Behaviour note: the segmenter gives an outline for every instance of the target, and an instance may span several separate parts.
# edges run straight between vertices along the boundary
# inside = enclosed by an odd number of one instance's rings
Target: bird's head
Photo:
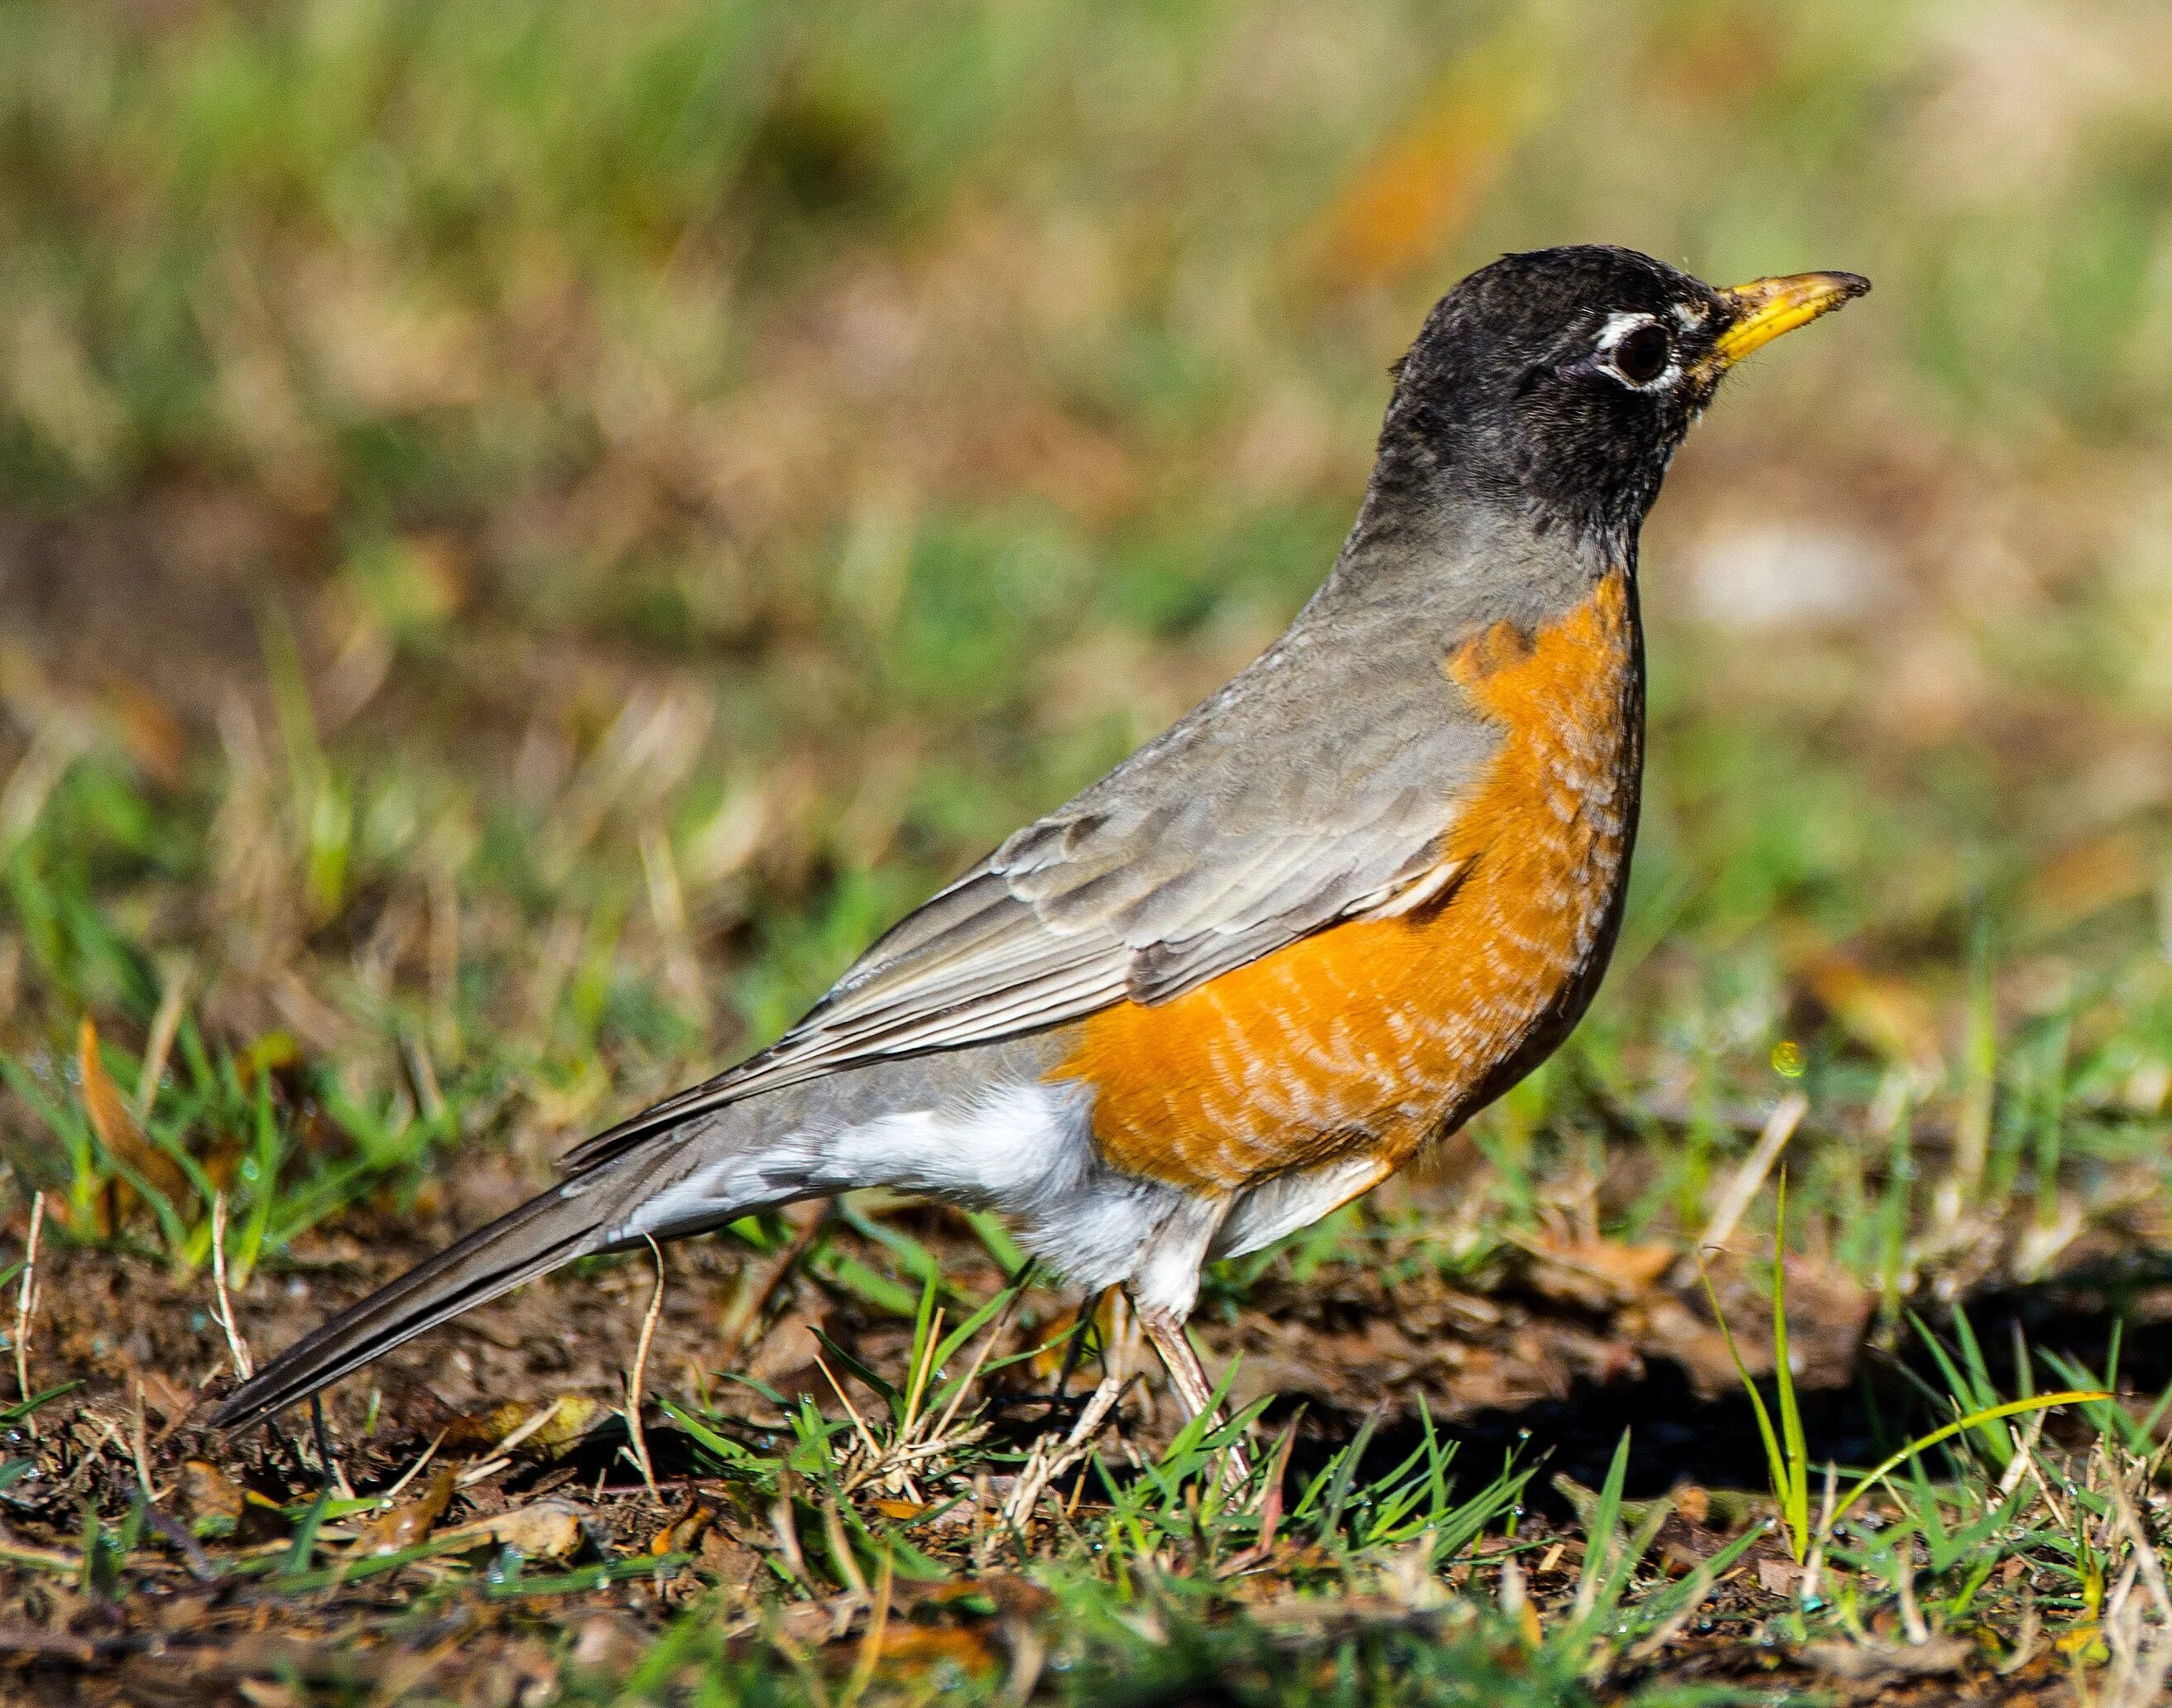
[[[1626,545],[1653,500],[1673,454],[1728,369],[1761,345],[1868,290],[1868,281],[1846,272],[1804,273],[1720,289],[1632,250],[1583,244],[1508,255],[1467,277],[1438,302],[1402,363],[1382,436],[1383,475],[1400,472],[1438,495],[1444,480],[1460,497],[1501,502],[1529,511],[1541,528],[1564,523],[1617,550]]]

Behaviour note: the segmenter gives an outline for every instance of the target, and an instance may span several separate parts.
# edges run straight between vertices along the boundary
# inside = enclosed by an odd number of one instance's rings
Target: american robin
[[[1868,289],[1854,275],[1811,272],[1719,290],[1639,253],[1583,245],[1507,256],[1464,279],[1434,307],[1395,374],[1368,491],[1331,573],[1284,635],[1217,694],[1067,803],[1025,828],[888,932],[777,1044],[572,1150],[560,1183],[345,1311],[271,1362],[218,1408],[218,1426],[257,1421],[438,1323],[578,1257],[707,1231],[758,1210],[875,1185],[1003,1212],[1024,1246],[1087,1290],[1122,1283],[1189,1409],[1206,1406],[1212,1391],[1184,1330],[1204,1261],[1259,1248],[1363,1192],[1508,1089],[1551,1051],[1589,1005],[1616,939],[1637,815],[1642,742],[1642,650],[1636,580],[1638,531],[1676,448],[1728,369],[1755,349]]]

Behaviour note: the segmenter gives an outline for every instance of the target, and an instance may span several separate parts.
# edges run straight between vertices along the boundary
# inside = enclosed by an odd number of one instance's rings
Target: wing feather
[[[1497,735],[1437,669],[1445,642],[1401,617],[1373,636],[1381,664],[1357,681],[1319,679],[1324,655],[1303,641],[1304,622],[1217,696],[1064,807],[1016,832],[990,857],[892,928],[775,1045],[708,1082],[662,1102],[569,1152],[563,1166],[578,1171],[720,1105],[879,1059],[999,1041],[1068,1022],[1122,1000],[1159,1004],[1340,920],[1394,908],[1416,886],[1440,884],[1444,841]]]

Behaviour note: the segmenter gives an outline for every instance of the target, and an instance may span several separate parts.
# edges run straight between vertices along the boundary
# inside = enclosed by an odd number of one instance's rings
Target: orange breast
[[[1503,734],[1483,779],[1460,804],[1443,856],[1455,873],[1435,900],[1403,916],[1356,920],[1313,935],[1159,1007],[1121,1003],[1083,1022],[1069,1055],[1050,1076],[1094,1086],[1094,1131],[1106,1157],[1119,1168],[1201,1191],[1231,1192],[1277,1174],[1363,1152],[1396,1167],[1428,1134],[1460,1122],[1535,1063],[1583,1011],[1610,946],[1633,835],[1641,748],[1641,691],[1633,588],[1616,571],[1583,604],[1530,635],[1503,622],[1463,644],[1441,667]]]

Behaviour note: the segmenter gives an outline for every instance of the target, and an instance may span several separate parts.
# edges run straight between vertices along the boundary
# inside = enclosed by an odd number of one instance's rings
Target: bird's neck
[[[1501,481],[1473,481],[1457,471],[1400,465],[1384,455],[1323,595],[1332,599],[1387,597],[1457,624],[1467,615],[1507,616],[1535,623],[1583,602],[1604,577],[1617,571],[1635,574],[1637,535],[1636,526],[1599,526],[1533,502],[1527,492]]]
[[[1635,561],[1638,533],[1671,462],[1672,448],[1657,443],[1635,467],[1617,467],[1608,481],[1591,479],[1590,458],[1544,437],[1530,443],[1487,424],[1445,416],[1419,398],[1397,395],[1384,422],[1374,470],[1352,542],[1419,534],[1414,544],[1434,549],[1455,544],[1454,537],[1490,533],[1513,552],[1521,539],[1546,540],[1556,557],[1579,559],[1597,573]]]

